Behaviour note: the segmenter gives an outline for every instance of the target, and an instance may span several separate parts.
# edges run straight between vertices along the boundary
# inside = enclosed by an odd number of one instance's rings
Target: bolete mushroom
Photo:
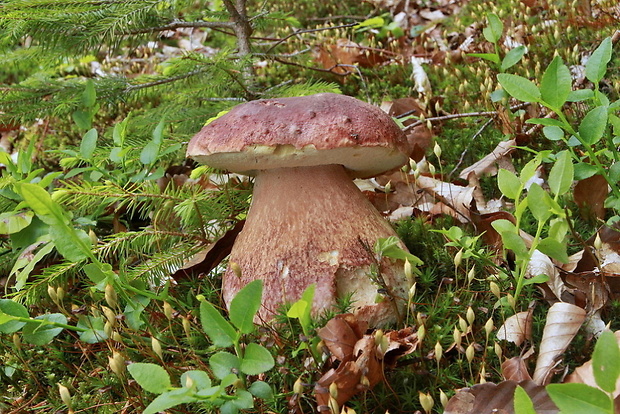
[[[200,163],[237,173],[255,176],[253,196],[245,224],[232,249],[229,262],[239,265],[240,275],[229,266],[223,277],[223,296],[227,307],[238,290],[251,281],[262,278],[264,284],[262,305],[258,315],[261,320],[269,320],[283,303],[296,301],[310,284],[316,284],[313,310],[315,314],[334,306],[338,298],[350,297],[353,313],[375,327],[395,320],[405,306],[409,286],[403,270],[403,263],[385,258],[378,262],[373,250],[378,239],[396,236],[395,232],[352,181],[353,177],[368,178],[400,167],[408,161],[409,147],[405,135],[394,121],[379,108],[347,96],[324,93],[310,96],[259,100],[241,104],[205,126],[189,143],[187,155]]]

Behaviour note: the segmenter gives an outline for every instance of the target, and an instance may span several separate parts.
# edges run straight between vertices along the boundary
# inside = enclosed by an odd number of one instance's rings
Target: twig
[[[498,112],[496,111],[481,111],[483,112],[478,112],[460,113],[434,117],[425,118],[424,120],[419,120],[405,127],[403,130],[405,132],[415,127],[423,124],[429,121],[438,121],[454,119],[469,117],[486,117],[490,116],[493,117],[497,116]],[[526,102],[509,107],[511,108],[508,108],[512,111],[523,108],[530,105],[530,103]],[[400,117],[407,116],[404,114],[410,115],[413,111],[408,111],[411,113],[406,113],[398,116]]]
[[[472,142],[495,120],[495,116],[486,121],[472,137],[469,141],[470,143]],[[469,147],[467,147],[461,154],[459,159],[457,163],[448,176],[450,177],[459,169],[461,164],[464,162],[464,158],[465,156],[468,152]]]
[[[166,25],[155,27],[151,27],[133,30],[126,33],[132,35],[145,33],[160,32],[170,30],[175,30],[179,28],[234,28],[234,22],[224,22],[202,21],[189,21],[191,22],[176,20]]]
[[[353,23],[349,24],[345,24],[336,26],[332,26],[321,28],[310,29],[298,30],[280,39],[265,52],[267,54],[276,47],[290,38],[297,35],[307,33],[329,30],[341,28],[345,28],[352,27],[357,25],[357,23]]]

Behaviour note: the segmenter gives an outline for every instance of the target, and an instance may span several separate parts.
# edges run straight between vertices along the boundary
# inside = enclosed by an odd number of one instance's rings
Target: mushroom
[[[258,314],[259,320],[269,320],[283,303],[296,301],[310,284],[315,284],[313,314],[333,308],[339,298],[349,297],[353,312],[374,327],[395,321],[405,305],[409,287],[402,261],[377,258],[373,250],[378,239],[396,236],[395,232],[353,182],[351,178],[368,178],[400,167],[408,161],[409,147],[405,135],[394,121],[379,108],[347,96],[325,93],[310,96],[259,100],[238,105],[222,116],[207,124],[189,143],[187,155],[200,163],[237,173],[255,176],[253,196],[245,225],[234,244],[229,261],[238,265],[240,272],[229,265],[223,277],[223,297],[227,307],[238,291],[249,282],[261,278],[264,284],[262,306]]]

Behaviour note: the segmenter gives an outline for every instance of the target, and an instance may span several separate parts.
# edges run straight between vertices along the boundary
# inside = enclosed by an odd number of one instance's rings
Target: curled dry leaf
[[[462,179],[467,179],[471,172],[475,172],[478,177],[486,175],[495,175],[497,172],[497,165],[501,160],[506,158],[510,153],[514,151],[517,142],[513,139],[500,142],[492,152],[477,162],[462,170],[459,176]]]
[[[491,383],[477,384],[472,387],[462,389],[453,396],[448,402],[445,408],[444,414],[514,414],[514,393],[517,385],[521,386],[526,392],[531,399],[537,414],[557,414],[559,411],[548,395],[544,387],[537,384],[531,380],[527,380],[519,382],[510,380],[511,381],[503,381],[498,384]]]
[[[581,383],[597,388],[599,388],[594,377],[592,365],[592,360],[589,360],[581,366],[577,368],[568,376],[564,382],[571,383]],[[616,387],[613,393],[614,398],[620,396],[620,377],[616,383]],[[614,332],[617,341],[620,346],[620,331]]]
[[[319,412],[329,412],[329,400],[331,395],[337,402],[340,407],[357,393],[369,390],[382,380],[384,367],[393,367],[397,359],[414,351],[417,347],[417,335],[412,328],[407,328],[397,331],[387,331],[383,335],[365,334],[366,324],[358,321],[352,314],[342,314],[333,318],[322,328],[318,330],[318,334],[331,354],[332,358],[328,364],[328,369],[315,386],[315,394],[318,406]],[[330,394],[331,384],[336,384],[337,393]]]
[[[608,183],[602,175],[595,175],[580,181],[575,186],[573,192],[574,199],[579,208],[579,212],[583,218],[593,220],[605,218],[605,210],[604,203],[609,191]]]
[[[471,209],[470,207],[473,199],[474,187],[467,187],[445,182],[425,175],[420,175],[416,181],[416,186],[420,189],[431,195],[438,201],[425,210],[434,215],[445,214],[452,216],[461,222],[466,223],[470,221]]]
[[[540,348],[533,379],[538,384],[545,385],[549,382],[553,368],[560,362],[562,355],[582,325],[586,317],[586,311],[582,308],[568,303],[558,302],[551,306],[548,312],[542,339],[540,344]]]
[[[532,255],[528,267],[526,277],[531,278],[542,275],[546,275],[549,278],[546,283],[549,288],[558,300],[562,300],[563,295],[566,290],[564,283],[560,277],[560,273],[558,269],[554,264],[549,257],[538,250],[535,250]]]
[[[526,311],[520,312],[508,318],[498,330],[496,335],[498,340],[505,340],[509,342],[512,342],[519,346],[526,340],[531,340],[532,336],[532,322],[533,308],[531,308]]]

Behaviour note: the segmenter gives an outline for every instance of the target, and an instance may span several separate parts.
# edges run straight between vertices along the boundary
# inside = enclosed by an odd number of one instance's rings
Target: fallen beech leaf
[[[604,202],[608,194],[608,184],[604,177],[600,175],[595,175],[580,181],[575,186],[573,192],[573,196],[576,203],[579,207],[580,214],[585,219],[591,219],[593,220],[605,218],[605,211]]]
[[[599,388],[594,377],[592,366],[592,360],[590,360],[585,363],[579,367],[574,370],[571,374],[567,376],[564,382],[571,383],[581,383],[597,388]],[[616,383],[616,388],[613,393],[614,398],[620,396],[620,377]],[[620,331],[616,331],[614,334],[619,345],[620,345]]]
[[[542,275],[546,275],[549,279],[545,282],[558,300],[562,300],[563,294],[567,289],[559,275],[559,271],[549,257],[538,250],[535,250],[528,264],[526,278],[533,278]]]
[[[417,346],[417,335],[412,328],[407,328],[396,331],[388,331],[380,335],[374,334],[365,334],[366,325],[358,322],[352,314],[338,315],[329,321],[324,328],[318,330],[319,335],[332,355],[329,364],[333,365],[317,382],[314,390],[319,412],[329,413],[330,388],[335,384],[337,390],[336,401],[340,407],[356,394],[370,389],[384,379],[383,368],[395,366],[396,360],[402,356],[414,351]]]
[[[421,175],[416,179],[416,184],[419,188],[432,195],[441,202],[434,205],[429,211],[435,214],[446,214],[452,216],[461,222],[466,223],[470,221],[471,210],[470,207],[472,203],[474,188],[461,186],[455,184],[444,182],[434,178],[423,175]]]
[[[475,172],[477,176],[490,175],[495,175],[497,171],[496,165],[500,159],[505,157],[514,151],[517,142],[514,139],[500,142],[492,152],[480,160],[468,167],[462,170],[458,178],[466,179],[471,172]]]
[[[498,330],[496,335],[498,340],[505,340],[509,342],[512,342],[519,346],[526,340],[531,340],[532,334],[532,322],[533,308],[531,308],[527,311],[520,312],[508,318]]]
[[[553,368],[560,362],[560,358],[582,325],[586,317],[586,312],[583,308],[567,303],[557,302],[549,309],[541,343],[535,371],[533,375],[534,382],[541,385],[545,385],[550,381]]]
[[[522,387],[531,399],[537,414],[556,414],[560,411],[551,400],[548,395],[544,387],[537,384],[530,380],[520,382],[512,381],[503,381],[498,384],[491,383],[477,384],[472,387],[462,389],[453,396],[448,402],[444,410],[444,414],[514,414],[514,392],[518,384]]]
[[[532,379],[527,369],[525,362],[525,358],[518,356],[507,360],[502,363],[501,368],[502,375],[505,380],[510,380],[519,382]]]

